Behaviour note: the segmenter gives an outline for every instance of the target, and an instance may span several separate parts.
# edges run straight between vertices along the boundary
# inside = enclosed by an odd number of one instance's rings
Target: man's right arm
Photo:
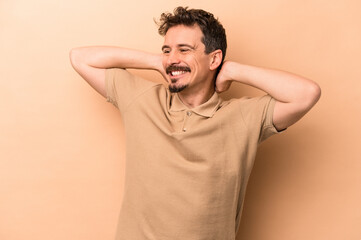
[[[105,75],[105,70],[108,68],[124,68],[147,69],[159,71],[164,77],[164,71],[162,65],[161,54],[154,54],[141,51],[117,47],[101,46],[94,46],[92,47],[85,47],[75,48],[70,51],[70,60],[73,67],[79,74],[84,79],[98,92],[103,96],[106,97]]]

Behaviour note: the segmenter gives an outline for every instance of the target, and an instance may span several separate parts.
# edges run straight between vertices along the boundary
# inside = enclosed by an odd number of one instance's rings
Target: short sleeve
[[[262,118],[262,122],[263,122],[260,135],[259,142],[261,142],[265,140],[269,137],[277,133],[279,133],[278,132],[273,123],[273,118],[274,108],[276,101],[275,99],[268,95],[267,95],[262,98],[265,98],[264,109],[264,113]]]
[[[116,107],[122,112],[126,110],[127,106],[129,106],[137,97],[148,89],[152,88],[154,86],[158,84],[134,75],[124,69],[116,68],[110,68],[106,69],[105,76],[106,93],[106,97],[107,101],[111,103]]]
[[[264,95],[264,96],[252,98],[244,98],[241,105],[241,110],[243,118],[251,134],[256,134],[259,142],[261,142],[265,140],[278,132],[273,123],[273,116],[274,108],[276,100],[269,95]]]

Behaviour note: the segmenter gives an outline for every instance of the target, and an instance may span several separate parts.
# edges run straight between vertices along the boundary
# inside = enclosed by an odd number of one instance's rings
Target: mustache
[[[189,67],[185,66],[184,66],[171,65],[166,68],[166,73],[168,74],[173,71],[186,71],[190,72],[192,70]]]

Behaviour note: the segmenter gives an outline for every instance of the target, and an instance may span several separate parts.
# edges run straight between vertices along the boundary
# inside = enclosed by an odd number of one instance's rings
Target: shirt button
[[[191,116],[192,114],[192,112],[191,111],[187,111],[187,116]]]
[[[183,128],[183,132],[186,132],[187,129],[185,128]]]

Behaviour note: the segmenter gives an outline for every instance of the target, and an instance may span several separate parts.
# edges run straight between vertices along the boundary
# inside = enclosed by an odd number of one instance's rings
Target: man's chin
[[[168,86],[170,92],[172,93],[176,93],[180,92],[185,89],[188,85],[175,86],[171,84],[171,85]]]

